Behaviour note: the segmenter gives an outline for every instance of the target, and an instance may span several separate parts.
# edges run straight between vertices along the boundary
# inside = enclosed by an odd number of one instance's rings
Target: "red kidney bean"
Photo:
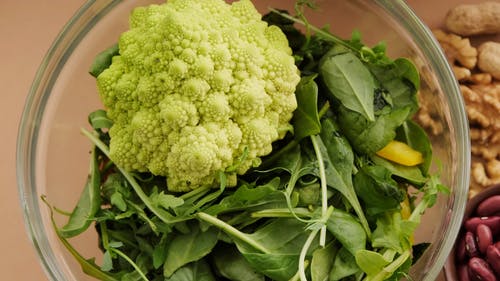
[[[483,224],[479,224],[477,227],[476,232],[477,242],[479,250],[483,255],[485,254],[488,247],[489,246],[493,244],[493,236],[491,230],[488,226]]]
[[[500,213],[500,195],[495,195],[486,199],[479,204],[476,210],[476,212],[479,216],[483,217],[484,216],[491,216],[497,213]]]
[[[480,253],[479,250],[476,239],[475,235],[472,232],[468,231],[465,235],[464,239],[465,241],[465,249],[467,254],[470,258],[474,257],[478,257]]]
[[[468,264],[469,272],[473,278],[474,279],[485,281],[495,281],[497,280],[494,274],[489,265],[486,261],[482,259],[477,257],[474,257],[469,260]]]
[[[470,281],[471,279],[469,275],[469,270],[467,264],[459,264],[457,268],[457,272],[458,280],[461,281]]]
[[[500,241],[499,241],[494,244],[496,248],[500,250]]]
[[[464,235],[460,235],[457,241],[455,248],[455,258],[457,263],[460,263],[465,262],[465,261],[467,257],[467,253],[465,243],[465,237]]]
[[[500,233],[500,216],[492,216],[490,217],[473,217],[465,221],[464,225],[467,231],[474,232],[475,234],[478,225],[481,224],[487,225],[491,230],[494,236],[495,235]]]
[[[486,256],[486,260],[489,264],[493,270],[497,275],[498,276],[500,276],[500,250],[496,247],[493,245],[491,245],[487,247]]]

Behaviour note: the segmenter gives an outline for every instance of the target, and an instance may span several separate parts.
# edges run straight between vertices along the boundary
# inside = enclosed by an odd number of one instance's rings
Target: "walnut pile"
[[[486,187],[500,182],[500,43],[491,41],[481,43],[476,47],[471,44],[471,37],[467,38],[454,33],[435,29],[434,34],[441,46],[460,86],[466,107],[470,128],[472,161],[469,197],[473,196]],[[426,113],[425,106],[420,112],[417,118],[434,132],[432,120]],[[447,26],[449,31],[453,29]],[[498,23],[500,26],[500,17]]]

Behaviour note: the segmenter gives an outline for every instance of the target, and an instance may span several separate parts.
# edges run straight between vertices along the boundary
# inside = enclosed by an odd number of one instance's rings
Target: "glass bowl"
[[[128,15],[134,7],[152,2],[143,0],[106,0],[90,1],[86,3],[66,25],[51,47],[37,73],[29,94],[21,121],[17,147],[17,171],[20,199],[24,213],[27,230],[50,280],[90,280],[59,241],[51,225],[49,209],[40,198],[44,194],[52,204],[63,210],[70,210],[75,206],[85,182],[88,170],[90,143],[80,132],[80,127],[87,127],[88,113],[102,107],[97,94],[95,81],[87,71],[96,54],[115,43],[119,34],[128,28]],[[421,98],[426,102],[435,126],[429,132],[432,138],[434,154],[444,182],[451,190],[451,194],[440,196],[436,205],[425,214],[415,237],[416,242],[431,242],[431,247],[411,269],[411,280],[435,280],[441,270],[452,247],[461,224],[467,198],[469,178],[470,152],[467,120],[459,90],[449,66],[432,34],[403,1],[386,0],[366,1],[323,0],[317,2],[320,10],[309,20],[318,27],[329,23],[333,32],[346,39],[354,29],[362,32],[364,41],[368,46],[385,40],[390,57],[404,56],[413,59],[421,72]],[[84,257],[98,256],[97,237],[91,230],[71,241]],[[253,1],[264,14],[268,7],[291,9],[292,1]]]

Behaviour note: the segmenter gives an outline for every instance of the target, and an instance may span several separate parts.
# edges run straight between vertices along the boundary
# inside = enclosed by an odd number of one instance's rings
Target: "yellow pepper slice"
[[[405,143],[398,141],[393,140],[387,145],[376,153],[379,156],[383,158],[405,166],[414,166],[423,163],[423,157],[421,152],[415,150]]]

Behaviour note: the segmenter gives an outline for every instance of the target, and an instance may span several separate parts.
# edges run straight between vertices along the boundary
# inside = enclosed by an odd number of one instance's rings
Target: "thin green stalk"
[[[327,215],[328,209],[328,197],[327,190],[326,173],[323,158],[316,138],[319,136],[311,136],[311,141],[313,145],[314,150],[317,157],[320,177],[321,191],[321,214],[323,219]],[[320,244],[323,248],[326,243],[326,225],[321,226],[320,240]]]
[[[252,238],[247,234],[244,233],[223,221],[215,217],[203,212],[197,212],[196,217],[200,219],[213,225],[214,226],[219,228],[225,232],[229,235],[242,241],[253,247],[253,248],[262,252],[262,253],[269,254],[272,252],[257,241]]]
[[[280,217],[289,218],[297,216],[295,215],[302,217],[307,217],[311,218],[313,215],[308,209],[304,208],[293,208],[293,211],[288,208],[278,208],[276,209],[269,209],[258,211],[251,213],[251,217],[257,218],[272,217]]]
[[[296,23],[303,24],[301,25],[307,26],[307,28],[312,30],[318,34],[322,35],[324,38],[336,43],[356,52],[358,52],[358,50],[357,50],[348,44],[343,40],[337,37],[332,34],[314,26],[309,24],[307,24],[303,21],[295,17],[285,13],[283,13],[273,8],[270,8],[270,12],[271,11],[279,15]]]
[[[299,256],[299,276],[301,281],[307,281],[307,278],[305,274],[306,266],[305,268],[306,261],[305,259],[308,251],[313,241],[318,233],[319,229],[316,229],[311,232],[303,246]]]

